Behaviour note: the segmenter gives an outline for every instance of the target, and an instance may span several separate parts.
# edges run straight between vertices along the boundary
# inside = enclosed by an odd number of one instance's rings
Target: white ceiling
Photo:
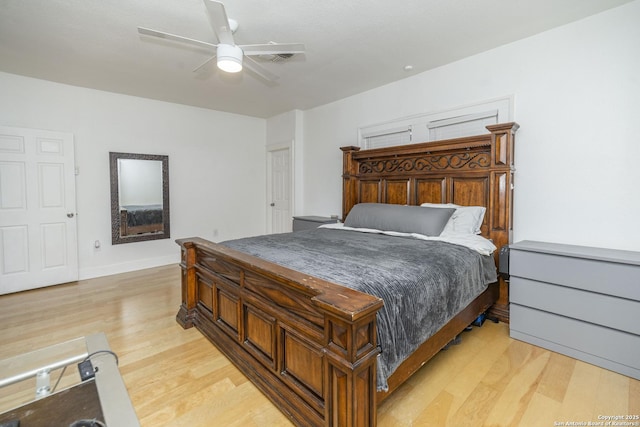
[[[209,57],[211,52],[137,34],[137,27],[142,26],[217,44],[202,0],[0,0],[0,71],[85,87],[265,118],[294,109],[307,109],[371,89],[626,3],[631,0],[252,0],[224,0],[228,16],[240,22],[235,37],[236,44],[277,43],[305,43],[307,52],[280,63],[262,62],[264,66],[281,77],[276,84],[270,84],[248,71],[235,75],[228,75],[215,69],[214,64],[196,73],[191,71]],[[404,71],[404,65],[413,65],[413,71]]]

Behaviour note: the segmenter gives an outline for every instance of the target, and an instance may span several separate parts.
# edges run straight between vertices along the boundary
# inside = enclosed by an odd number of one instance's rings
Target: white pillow
[[[450,203],[444,204],[428,203],[424,203],[419,206],[435,208],[456,208],[456,210],[450,218],[441,234],[441,236],[449,234],[480,234],[483,220],[486,211],[486,207],[476,206],[462,206]]]

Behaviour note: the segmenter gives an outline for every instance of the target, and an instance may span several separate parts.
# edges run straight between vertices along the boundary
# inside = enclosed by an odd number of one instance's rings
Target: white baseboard
[[[134,261],[97,267],[87,268],[79,270],[79,280],[84,280],[123,273],[173,264],[177,265],[180,261],[178,252],[176,255],[145,259],[139,259]]]

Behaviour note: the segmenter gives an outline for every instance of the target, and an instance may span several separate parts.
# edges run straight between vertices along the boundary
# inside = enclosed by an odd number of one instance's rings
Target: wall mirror
[[[160,155],[139,154],[110,152],[112,244],[117,244],[170,238],[169,190],[168,156]]]

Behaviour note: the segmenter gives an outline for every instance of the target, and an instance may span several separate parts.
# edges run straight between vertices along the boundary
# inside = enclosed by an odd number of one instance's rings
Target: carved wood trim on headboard
[[[343,221],[355,204],[367,202],[418,205],[425,203],[453,203],[466,206],[483,206],[487,208],[481,231],[482,235],[492,240],[499,249],[510,241],[512,229],[514,141],[519,125],[514,122],[487,126],[488,134],[441,141],[365,150],[353,146],[340,148],[343,152]],[[501,281],[500,298],[494,308],[494,314],[502,320],[508,321],[508,290],[505,283]]]

